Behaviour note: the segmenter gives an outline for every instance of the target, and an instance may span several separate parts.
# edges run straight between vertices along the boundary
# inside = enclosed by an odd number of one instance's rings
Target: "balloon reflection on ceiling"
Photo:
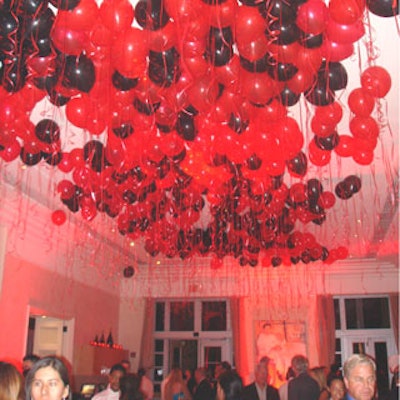
[[[66,212],[79,213],[84,220],[91,221],[101,212],[114,220],[119,232],[130,239],[145,238],[145,250],[153,256],[161,253],[168,257],[188,258],[213,254],[220,260],[229,255],[238,259],[240,265],[257,266],[261,253],[269,265],[307,263],[320,260],[329,264],[348,255],[347,247],[328,248],[306,229],[298,229],[299,225],[324,224],[327,214],[337,201],[345,201],[363,189],[360,177],[354,174],[343,176],[330,192],[317,178],[306,176],[312,165],[317,168],[329,165],[332,157],[351,158],[361,166],[372,164],[380,130],[373,113],[377,103],[391,88],[391,75],[372,60],[360,77],[360,86],[350,92],[345,105],[336,94],[347,87],[347,71],[341,62],[354,54],[354,44],[366,34],[366,15],[370,12],[383,18],[399,15],[398,1],[332,0],[327,4],[321,0],[141,0],[133,6],[128,0],[105,0],[99,4],[92,0],[5,0],[0,2],[0,156],[7,163],[19,158],[27,166],[46,163],[66,175],[57,185],[61,206],[51,214],[55,225],[66,222]],[[54,108],[63,107],[69,123],[89,133],[90,139],[82,146],[66,152],[57,118],[44,118],[34,125],[31,119],[32,109],[46,97]],[[288,111],[304,97],[310,114],[311,140],[307,140],[303,125]],[[345,106],[350,113],[349,134],[337,130]]]

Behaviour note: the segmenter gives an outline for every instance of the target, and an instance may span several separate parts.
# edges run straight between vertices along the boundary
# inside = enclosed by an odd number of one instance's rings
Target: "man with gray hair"
[[[256,364],[254,374],[255,378],[254,382],[244,387],[242,393],[242,400],[279,400],[279,394],[277,389],[267,383],[268,379],[268,370],[270,359],[267,357],[262,357],[258,363]]]
[[[295,378],[289,381],[288,388],[288,400],[318,400],[320,393],[320,389],[318,383],[310,376],[308,372],[309,368],[309,361],[305,356],[301,355],[297,355],[292,358],[291,362],[291,366],[295,374]]]
[[[352,400],[370,400],[374,398],[376,390],[376,364],[372,358],[363,354],[354,354],[345,361],[343,368],[344,378],[345,385],[347,389],[347,399]]]

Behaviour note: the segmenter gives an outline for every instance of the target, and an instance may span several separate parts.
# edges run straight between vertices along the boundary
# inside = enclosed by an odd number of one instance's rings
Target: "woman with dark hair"
[[[140,390],[141,379],[139,375],[129,373],[131,374],[127,374],[120,379],[120,395],[119,400],[143,400],[143,395]]]
[[[242,391],[243,385],[242,380],[236,372],[232,371],[227,371],[222,373],[219,377],[217,384],[217,395],[216,400],[242,400]]]
[[[15,366],[7,362],[0,362],[0,400],[21,400],[24,398],[23,387],[23,380],[21,375]]]
[[[33,365],[26,378],[26,382],[25,386],[26,390],[26,400],[68,400],[71,394],[68,369],[64,362],[59,358],[55,356],[49,356],[41,359]]]

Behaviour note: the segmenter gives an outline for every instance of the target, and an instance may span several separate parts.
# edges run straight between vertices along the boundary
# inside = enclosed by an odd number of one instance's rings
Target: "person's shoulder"
[[[108,395],[108,388],[105,389],[99,392],[92,397],[92,400],[100,400],[106,398]]]
[[[255,387],[255,382],[253,382],[249,384],[245,386],[244,386],[242,391],[245,392],[247,392],[253,390]]]

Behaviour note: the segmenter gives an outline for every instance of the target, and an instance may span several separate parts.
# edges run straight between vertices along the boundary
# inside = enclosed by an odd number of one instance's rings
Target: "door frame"
[[[74,335],[75,327],[75,318],[65,319],[59,316],[45,310],[29,305],[28,305],[26,314],[25,331],[24,350],[24,354],[27,345],[28,335],[28,330],[29,318],[41,318],[45,316],[49,318],[56,319],[63,321],[63,335],[61,356],[65,357],[72,365],[73,361]]]

